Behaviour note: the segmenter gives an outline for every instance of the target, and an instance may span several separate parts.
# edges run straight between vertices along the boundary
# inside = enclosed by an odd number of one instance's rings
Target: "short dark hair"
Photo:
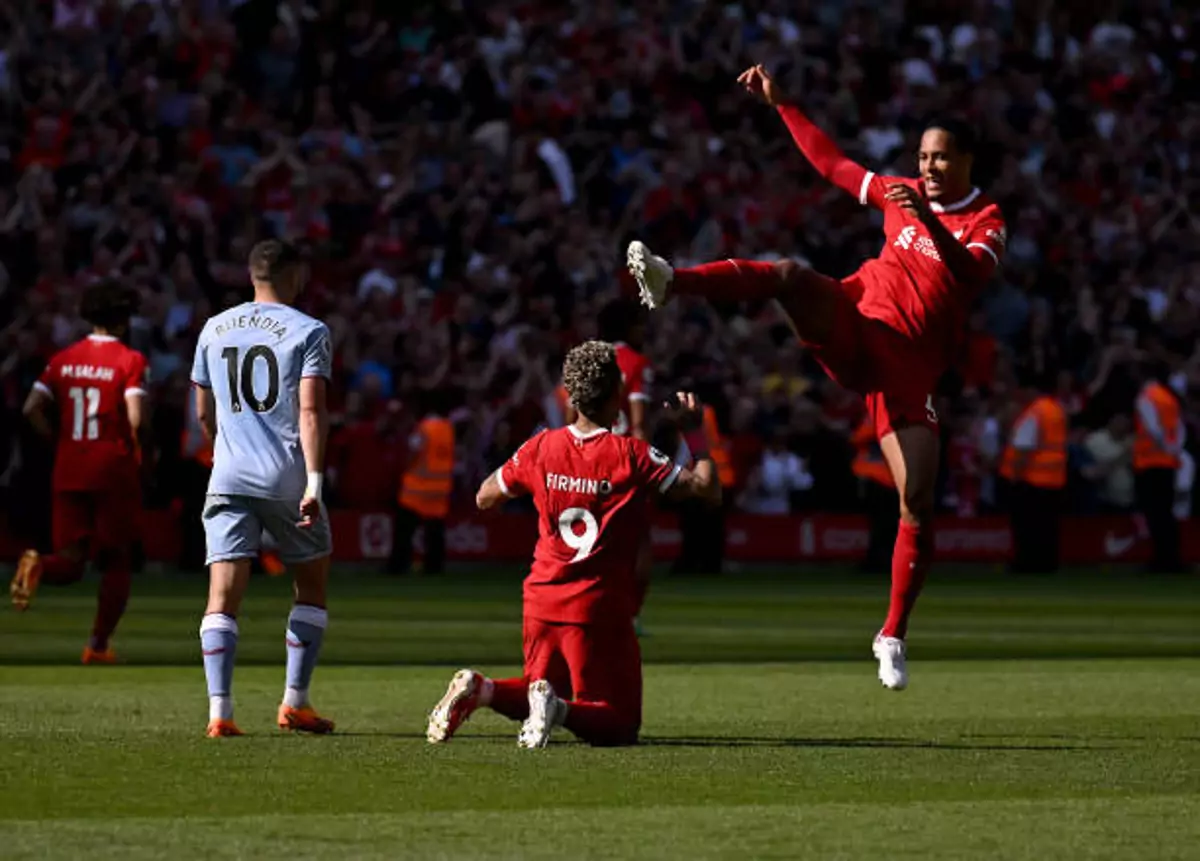
[[[563,367],[563,383],[572,404],[581,414],[594,421],[623,384],[613,345],[602,341],[587,341],[571,349],[566,356]]]
[[[953,139],[956,149],[960,152],[966,154],[975,154],[979,144],[977,135],[972,125],[961,118],[951,115],[943,115],[934,118],[926,124],[926,130],[937,128],[947,132]]]
[[[128,324],[130,317],[139,309],[140,297],[134,290],[116,279],[104,279],[87,287],[81,296],[80,314],[91,326],[109,329]]]
[[[638,315],[637,306],[625,299],[617,299],[604,306],[599,313],[597,322],[599,338],[610,343],[626,340],[629,336],[629,332],[636,320]]]
[[[249,266],[252,279],[267,283],[275,283],[280,276],[285,274],[294,266],[302,262],[302,257],[298,248],[292,243],[276,240],[264,240],[253,246],[249,256]]]

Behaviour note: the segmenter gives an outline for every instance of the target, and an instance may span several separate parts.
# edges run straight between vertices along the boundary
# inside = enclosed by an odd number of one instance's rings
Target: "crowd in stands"
[[[866,5],[833,0],[438,0],[9,0],[0,12],[0,486],[24,492],[45,481],[45,457],[19,423],[20,404],[48,356],[82,333],[76,310],[82,284],[105,276],[126,279],[143,297],[131,342],[150,357],[157,443],[149,503],[166,506],[191,488],[183,461],[191,351],[207,316],[247,297],[246,254],[255,240],[278,235],[303,245],[313,276],[302,307],[329,322],[336,343],[331,486],[343,505],[386,506],[394,498],[408,430],[423,408],[445,409],[459,427],[458,485],[470,489],[539,426],[562,421],[556,371],[566,347],[595,334],[599,309],[620,294],[624,244],[635,235],[682,264],[724,257],[802,257],[827,274],[847,274],[879,250],[880,218],[816,177],[773,112],[751,101],[733,82],[747,64],[766,63],[816,120],[871,169],[911,174],[922,121],[946,109],[969,117],[988,143],[978,166],[1010,222],[1007,259],[973,315],[958,367],[939,395],[948,470],[942,500],[967,513],[993,504],[991,476],[1026,383],[1052,380],[1071,416],[1075,508],[1127,507],[1128,431],[1140,366],[1166,366],[1195,441],[1200,435],[1200,15],[1195,4],[1160,2],[1068,4],[1019,0],[877,0]],[[849,465],[862,405],[825,379],[772,307],[711,307],[681,300],[650,320],[646,348],[664,388],[691,387],[714,404],[738,474],[738,502],[751,510],[854,506],[857,493]]]

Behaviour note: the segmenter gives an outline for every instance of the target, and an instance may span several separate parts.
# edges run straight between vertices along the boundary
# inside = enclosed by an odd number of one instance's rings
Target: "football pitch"
[[[102,858],[656,859],[1200,859],[1200,586],[1194,578],[1147,578],[1132,572],[1070,572],[1053,579],[1013,579],[987,570],[937,568],[916,615],[910,643],[911,687],[899,695],[879,688],[869,646],[886,604],[886,582],[837,569],[763,571],[714,579],[658,580],[647,610],[645,743],[633,749],[591,749],[562,734],[543,752],[516,749],[516,725],[482,711],[445,747],[424,741],[425,716],[456,667],[470,665],[495,675],[514,673],[520,650],[519,574],[508,570],[393,581],[367,572],[339,571],[333,583],[326,651],[312,690],[316,705],[339,723],[329,738],[282,735],[272,724],[283,683],[283,637],[290,587],[282,580],[256,580],[242,615],[235,697],[244,739],[203,739],[207,711],[197,634],[204,579],[175,573],[141,577],[117,642],[123,667],[76,666],[90,622],[94,583],[44,592],[27,615],[0,609],[0,858],[11,859]]]

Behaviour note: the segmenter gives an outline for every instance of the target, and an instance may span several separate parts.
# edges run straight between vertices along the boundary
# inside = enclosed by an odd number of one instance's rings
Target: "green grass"
[[[517,751],[514,725],[490,714],[479,714],[450,746],[431,748],[423,740],[424,716],[457,664],[508,674],[519,657],[519,591],[512,573],[401,581],[341,572],[334,587],[328,649],[314,689],[320,706],[339,721],[339,734],[326,738],[284,736],[270,726],[281,687],[286,583],[257,580],[243,615],[237,710],[246,738],[213,742],[199,737],[206,714],[196,634],[204,581],[176,576],[142,580],[118,640],[126,667],[73,667],[91,616],[91,587],[45,592],[29,614],[0,613],[0,858],[445,858],[1192,859],[1200,857],[1200,598],[1194,581],[1079,572],[1051,580],[1013,580],[971,570],[947,572],[930,586],[910,638],[913,686],[900,696],[879,689],[868,648],[887,594],[884,583],[830,570],[660,582],[647,612],[645,744],[635,749],[596,750],[563,739],[544,752]]]

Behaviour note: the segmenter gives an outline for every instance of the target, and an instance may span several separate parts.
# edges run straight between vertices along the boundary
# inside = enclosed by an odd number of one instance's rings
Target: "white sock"
[[[232,697],[216,695],[210,697],[210,721],[217,720],[232,720],[233,716],[233,708]]]
[[[294,708],[301,708],[309,704],[308,699],[308,693],[307,689],[302,689],[286,687],[283,699],[284,705]]]

